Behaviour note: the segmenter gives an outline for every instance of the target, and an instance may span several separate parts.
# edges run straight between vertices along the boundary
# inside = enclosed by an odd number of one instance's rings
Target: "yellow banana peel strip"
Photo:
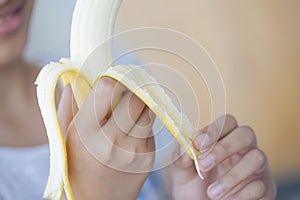
[[[74,198],[68,177],[68,171],[67,154],[65,141],[58,118],[56,110],[55,95],[55,88],[60,77],[63,85],[70,83],[72,87],[73,94],[79,109],[90,92],[95,82],[103,77],[110,77],[120,82],[140,98],[163,122],[180,144],[194,161],[198,174],[202,178],[197,160],[198,154],[197,150],[192,146],[192,140],[195,130],[187,116],[177,110],[169,97],[156,81],[156,80],[140,67],[134,66],[122,66],[122,65],[110,67],[103,73],[99,74],[101,70],[91,69],[83,74],[80,70],[85,60],[94,49],[102,42],[110,38],[113,32],[114,22],[116,18],[122,0],[78,0],[76,4],[73,16],[71,36],[71,59],[61,59],[60,63],[51,63],[42,69],[36,80],[38,101],[48,136],[50,149],[50,172],[46,188],[44,192],[44,197],[49,199],[60,200],[64,189],[67,200],[73,200]],[[111,49],[111,44],[108,44],[106,54],[99,58],[98,66],[108,66],[113,59]]]
[[[142,100],[160,119],[164,123],[168,129],[178,141],[185,150],[190,156],[191,158],[195,158],[193,152],[197,157],[197,153],[192,144],[192,139],[194,135],[195,131],[194,127],[186,116],[179,112],[168,95],[166,94],[164,90],[155,79],[155,78],[151,76],[144,70],[140,67],[132,65],[128,66],[119,65],[110,68],[100,77],[102,78],[104,76],[112,78],[116,80],[124,85]]]
[[[61,74],[68,72],[78,73],[76,68],[68,67],[58,63],[52,63],[45,66],[41,71],[36,81],[37,87],[38,101],[46,129],[49,142],[50,154],[50,173],[48,179],[47,185],[44,194],[44,198],[55,199],[60,199],[61,197],[63,188],[64,188],[68,199],[74,199],[71,190],[67,174],[67,155],[65,142],[59,122],[56,111],[55,96],[56,85]]]

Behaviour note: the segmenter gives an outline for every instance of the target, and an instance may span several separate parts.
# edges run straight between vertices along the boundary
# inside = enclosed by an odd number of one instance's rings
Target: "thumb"
[[[185,151],[183,147],[180,147],[180,156],[178,160],[177,160],[175,164],[176,164],[176,167],[180,168],[182,170],[189,169],[192,165],[193,167],[194,162],[193,161]]]
[[[59,121],[61,126],[62,132],[66,135],[67,130],[73,118],[77,112],[78,110],[77,106],[73,98],[73,95],[72,90],[70,85],[68,85],[63,88],[57,112]]]
[[[197,174],[195,167],[194,162],[190,157],[184,150],[182,146],[180,149],[180,157],[175,162],[172,167],[173,173],[174,174],[176,174],[176,178],[174,179],[178,179],[181,181],[188,181],[192,178],[196,176],[194,175]]]

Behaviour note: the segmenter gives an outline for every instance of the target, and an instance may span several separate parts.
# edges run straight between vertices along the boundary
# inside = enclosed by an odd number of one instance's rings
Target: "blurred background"
[[[124,0],[117,22],[116,33],[134,28],[151,26],[169,28],[179,31],[195,39],[208,51],[219,68],[225,84],[227,97],[227,111],[235,115],[238,119],[240,124],[246,124],[252,126],[257,134],[260,147],[266,152],[273,172],[278,181],[279,189],[278,199],[300,199],[300,194],[298,190],[300,186],[300,125],[300,66],[300,0],[256,0],[248,1],[232,0],[222,1],[200,0],[153,0],[149,1],[131,0]],[[76,0],[56,0],[48,1],[36,0],[29,42],[26,53],[27,58],[38,62],[42,65],[50,61],[69,56],[69,40],[72,11]],[[141,61],[163,61],[171,65],[179,63],[173,57],[152,52],[141,56]],[[203,125],[208,122],[209,116],[203,116]],[[124,41],[125,46],[129,43],[134,43],[134,41]]]

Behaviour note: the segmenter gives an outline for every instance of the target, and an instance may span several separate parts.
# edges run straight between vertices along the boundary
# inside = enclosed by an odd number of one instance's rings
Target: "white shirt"
[[[10,147],[0,147],[0,200],[41,200],[42,198],[49,173],[50,159],[49,149],[48,145],[40,145],[42,146],[20,148]],[[152,172],[146,181],[138,198],[138,200],[150,200],[165,199],[161,180],[159,172]]]
[[[0,147],[0,200],[41,200],[43,195],[49,173],[50,161],[50,153],[48,145],[41,145],[41,146],[17,148],[15,147]],[[162,177],[160,171],[151,172],[145,183],[140,194],[137,199],[140,200],[149,200],[166,199],[165,194]],[[160,120],[156,119],[153,128],[153,133],[155,136],[156,150],[165,149],[169,155],[163,155],[166,153],[157,153],[155,163],[163,163],[166,157],[170,157],[173,149],[165,147],[171,146],[169,141],[175,140],[167,130]],[[159,168],[168,166],[166,165],[159,165]]]
[[[0,200],[38,200],[42,199],[43,193],[46,183],[49,172],[49,150],[48,145],[40,145],[42,146],[20,148],[6,147],[0,147]]]

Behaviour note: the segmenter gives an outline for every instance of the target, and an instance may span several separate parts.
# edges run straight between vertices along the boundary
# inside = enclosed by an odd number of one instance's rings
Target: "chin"
[[[34,0],[8,0],[6,4],[0,7],[0,68],[7,67],[21,61],[22,59],[24,48],[26,44],[27,40],[31,14],[34,2]]]

